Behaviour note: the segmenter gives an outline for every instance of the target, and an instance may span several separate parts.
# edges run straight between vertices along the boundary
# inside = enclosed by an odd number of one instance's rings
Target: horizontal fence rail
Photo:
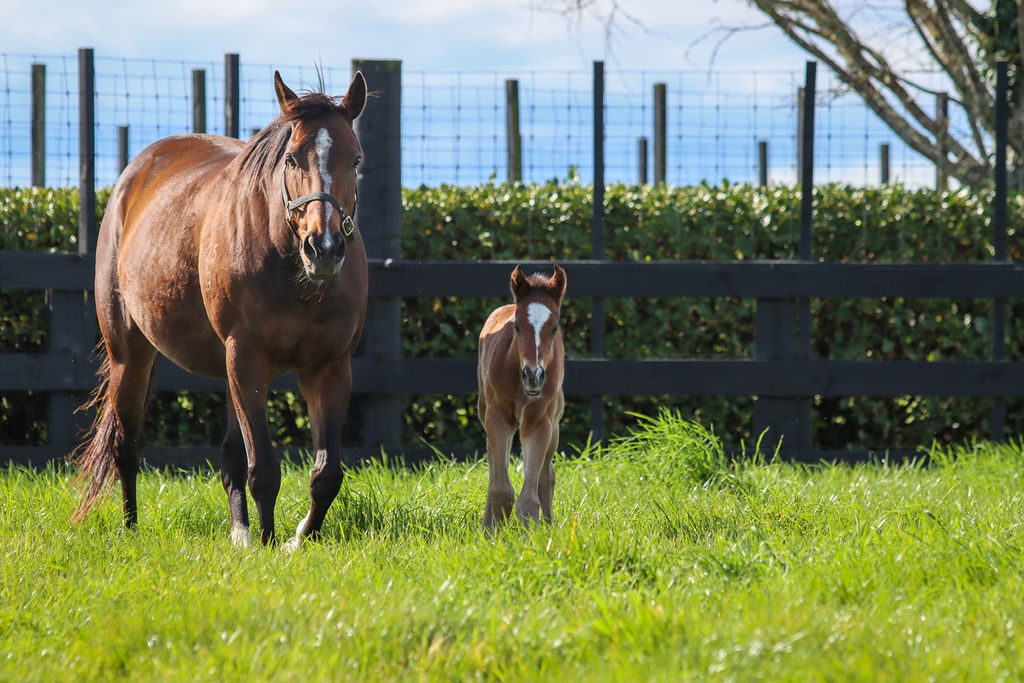
[[[1019,395],[1024,384],[1024,361],[865,361],[804,359],[746,360],[642,359],[576,358],[567,360],[565,391],[570,395],[710,395],[769,396],[782,399],[821,396],[941,396],[1008,397]],[[886,264],[779,261],[717,262],[625,262],[563,261],[575,297],[733,297],[759,300],[898,297],[913,298],[1024,298],[1024,264],[1003,262],[952,264]],[[507,297],[507,275],[515,264],[541,271],[549,263],[508,261],[438,262],[373,259],[370,263],[371,299],[431,297]],[[477,392],[475,358],[405,358],[381,361],[368,357],[353,358],[354,392],[363,394],[386,386],[392,395],[441,394],[471,394]],[[35,353],[0,353],[0,386],[12,391],[88,393],[95,384],[96,359],[67,350]],[[92,255],[0,252],[0,289],[92,290],[93,264]],[[157,391],[224,391],[224,381],[192,375],[164,360],[156,373]],[[159,447],[146,449],[148,462],[172,464],[200,463],[216,457],[216,447],[169,448]],[[38,464],[67,454],[58,447],[0,447],[0,460]],[[851,458],[850,452],[790,452],[796,459]],[[271,390],[298,391],[293,373],[275,380]],[[349,457],[366,457],[380,451],[369,446],[350,450]],[[404,449],[413,459],[430,454],[414,448]]]

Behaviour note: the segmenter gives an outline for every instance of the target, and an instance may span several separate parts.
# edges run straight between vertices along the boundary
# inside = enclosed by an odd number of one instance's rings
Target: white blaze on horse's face
[[[544,304],[533,302],[528,305],[527,310],[527,317],[530,324],[534,330],[536,355],[536,367],[542,367],[540,357],[540,344],[541,330],[552,314],[551,310]]]
[[[332,178],[328,168],[329,156],[333,140],[326,128],[320,128],[315,140],[315,149],[320,173],[323,186],[322,191],[330,194],[332,187]],[[323,247],[329,250],[333,244],[329,228],[325,233]],[[326,221],[329,224],[333,208],[329,203],[325,203]]]

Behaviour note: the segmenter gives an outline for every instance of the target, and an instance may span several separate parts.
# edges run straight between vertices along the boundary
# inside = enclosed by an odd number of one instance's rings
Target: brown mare
[[[515,303],[497,308],[488,317],[480,334],[478,348],[478,416],[486,430],[489,467],[489,480],[483,524],[485,529],[492,530],[510,518],[514,506],[518,519],[525,524],[541,520],[551,522],[555,475],[552,459],[559,442],[559,423],[564,409],[563,382],[564,350],[558,323],[562,299],[566,289],[566,274],[560,266],[554,264],[554,274],[549,277],[539,274],[527,277],[517,265],[511,276],[510,287]],[[509,458],[513,437],[518,427],[524,462],[524,481],[517,500],[509,476]]]
[[[229,505],[233,543],[249,544],[249,516],[245,489],[247,482],[257,510],[262,543],[275,541],[274,509],[282,476],[272,446],[267,417],[268,386],[273,378],[294,369],[308,408],[315,454],[310,480],[311,507],[288,545],[319,534],[324,517],[342,484],[341,433],[352,386],[350,359],[362,333],[367,301],[367,264],[363,241],[351,218],[356,210],[356,169],[362,153],[352,127],[366,100],[366,80],[357,72],[341,102],[320,92],[297,96],[275,72],[274,85],[282,114],[247,143],[215,135],[180,135],[161,140],[143,150],[123,172],[109,200],[98,238],[95,281],[96,306],[106,354],[96,394],[97,416],[91,434],[79,451],[80,479],[89,482],[75,520],[83,518],[115,474],[120,478],[126,527],[137,525],[136,486],[145,409],[158,353],[196,374],[227,379],[229,397],[226,435],[222,444],[220,470]]]

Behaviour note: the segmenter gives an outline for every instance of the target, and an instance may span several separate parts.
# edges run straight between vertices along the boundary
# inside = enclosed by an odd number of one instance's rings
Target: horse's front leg
[[[267,393],[272,371],[264,355],[237,338],[229,337],[225,344],[229,392],[248,459],[248,485],[256,506],[260,527],[262,544],[271,544],[275,541],[274,520],[274,510],[281,483],[280,464],[273,450],[267,419]]]
[[[342,428],[347,411],[352,387],[350,357],[346,356],[313,372],[299,374],[299,385],[307,404],[315,454],[314,464],[310,476],[310,508],[308,514],[298,525],[294,536],[288,542],[288,549],[296,549],[307,537],[318,538],[328,510],[340,490],[343,477],[341,462],[341,452]]]
[[[541,479],[548,461],[548,454],[552,441],[552,421],[548,415],[527,417],[528,411],[524,411],[523,422],[520,428],[520,440],[522,444],[524,467],[524,478],[522,488],[515,504],[516,514],[524,525],[540,521],[541,501]],[[550,515],[550,508],[546,512]],[[553,480],[551,486],[553,490]]]

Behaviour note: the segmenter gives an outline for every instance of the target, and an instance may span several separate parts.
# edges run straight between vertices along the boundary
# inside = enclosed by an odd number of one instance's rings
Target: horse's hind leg
[[[140,464],[146,410],[151,391],[155,367],[156,351],[147,342],[136,346],[122,364],[111,359],[111,370],[109,395],[123,430],[123,437],[115,452],[114,462],[121,484],[125,525],[132,529],[137,523],[136,483]]]
[[[97,499],[114,473],[111,469],[111,463],[121,482],[124,523],[127,528],[134,528],[138,520],[136,487],[147,399],[150,391],[156,351],[140,334],[133,344],[120,339],[108,341],[106,346],[108,355],[101,372],[102,381],[107,385],[97,403],[98,407],[96,420],[87,443],[77,458],[81,471],[80,478],[88,481],[85,498],[73,517],[74,522],[82,520]]]
[[[341,440],[343,423],[347,412],[352,386],[350,359],[345,357],[312,373],[299,373],[300,388],[307,403],[315,453],[315,459],[310,478],[310,509],[306,516],[298,525],[294,536],[288,542],[288,549],[295,549],[306,537],[316,538],[321,534],[322,525],[330,506],[339,492],[343,477],[341,465]]]
[[[227,429],[221,448],[220,465],[222,481],[228,500],[231,523],[231,540],[235,546],[250,546],[248,505],[246,495],[246,486],[248,465],[242,433],[233,403],[230,398],[227,402]]]

